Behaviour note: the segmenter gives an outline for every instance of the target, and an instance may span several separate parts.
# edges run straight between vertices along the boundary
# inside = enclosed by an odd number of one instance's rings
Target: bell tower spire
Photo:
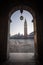
[[[24,36],[27,37],[27,22],[25,18],[24,27]]]

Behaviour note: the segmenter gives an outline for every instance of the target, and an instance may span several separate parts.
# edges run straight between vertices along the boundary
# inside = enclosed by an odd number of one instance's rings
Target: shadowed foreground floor
[[[18,62],[31,62],[29,61],[34,62],[34,53],[10,53],[9,56],[9,60],[13,62],[13,61]]]
[[[9,56],[9,60],[2,64],[3,65],[36,65],[35,58],[34,57],[34,53],[10,53]]]

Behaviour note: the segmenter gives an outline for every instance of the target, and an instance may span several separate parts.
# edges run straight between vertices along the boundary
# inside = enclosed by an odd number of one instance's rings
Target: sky
[[[23,9],[23,13],[21,15],[20,10],[15,11],[13,14],[12,14],[10,19],[11,19],[12,22],[10,24],[10,35],[14,35],[19,33],[24,35],[24,23],[26,18],[27,24],[27,34],[29,34],[34,31],[33,24],[32,19],[33,21],[33,17],[32,16],[28,11],[24,10]],[[23,20],[20,20],[20,16],[23,16]]]

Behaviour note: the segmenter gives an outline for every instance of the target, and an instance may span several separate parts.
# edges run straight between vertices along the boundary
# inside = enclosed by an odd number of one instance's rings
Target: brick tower
[[[27,22],[25,18],[24,27],[24,36],[27,37]]]

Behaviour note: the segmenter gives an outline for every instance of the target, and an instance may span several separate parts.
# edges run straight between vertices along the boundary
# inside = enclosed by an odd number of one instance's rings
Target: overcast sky
[[[12,14],[11,18],[12,22],[10,24],[10,35],[19,34],[17,33],[24,34],[24,22],[26,18],[27,24],[27,32],[28,34],[34,31],[33,24],[32,22],[33,18],[31,14],[27,11],[25,10],[23,10],[22,17],[23,15],[23,20],[21,22],[20,17],[21,15],[20,10],[18,10]]]

